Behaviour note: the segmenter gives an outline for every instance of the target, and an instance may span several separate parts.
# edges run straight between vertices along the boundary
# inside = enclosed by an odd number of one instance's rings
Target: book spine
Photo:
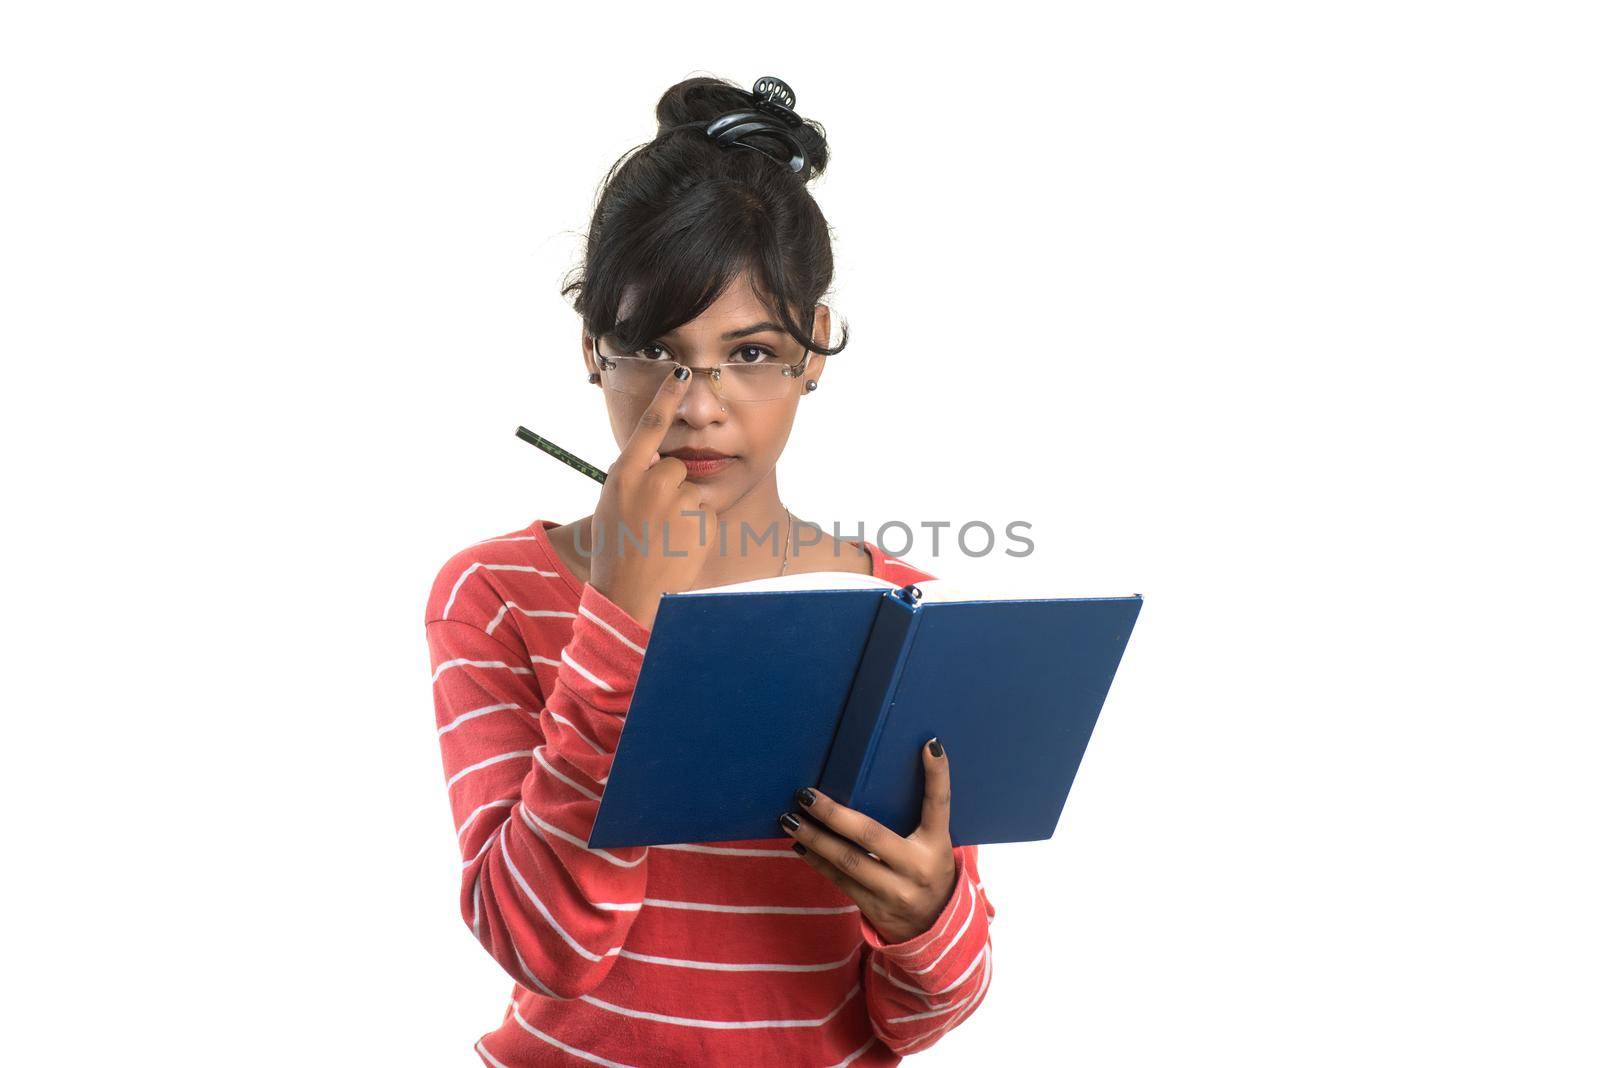
[[[852,808],[869,767],[911,643],[911,636],[920,614],[917,610],[920,591],[908,585],[890,592],[882,599],[865,647],[818,786],[828,797]]]

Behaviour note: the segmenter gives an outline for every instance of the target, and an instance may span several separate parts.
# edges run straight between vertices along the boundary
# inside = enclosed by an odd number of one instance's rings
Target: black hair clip
[[[756,81],[750,93],[752,109],[727,112],[712,120],[706,128],[706,134],[722,148],[741,147],[755,150],[784,165],[796,173],[804,173],[810,161],[803,145],[791,130],[804,122],[794,110],[796,99],[794,91],[782,80],[773,76],[763,76]],[[783,143],[791,151],[788,159],[743,138],[762,135],[773,138]]]
[[[799,126],[804,122],[793,109],[796,102],[795,93],[789,85],[775,76],[763,76],[754,83],[751,92],[752,99],[756,108],[767,111],[784,120],[788,126]]]

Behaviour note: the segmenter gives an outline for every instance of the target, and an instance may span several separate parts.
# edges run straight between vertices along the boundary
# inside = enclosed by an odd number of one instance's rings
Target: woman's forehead
[[[696,318],[680,325],[668,334],[684,331],[697,332],[702,331],[715,332],[747,325],[761,320],[773,318],[773,310],[753,287],[747,274],[740,274],[730,280],[725,290]],[[617,319],[622,322],[629,317],[637,306],[642,295],[642,288],[635,282],[625,287],[619,303]]]

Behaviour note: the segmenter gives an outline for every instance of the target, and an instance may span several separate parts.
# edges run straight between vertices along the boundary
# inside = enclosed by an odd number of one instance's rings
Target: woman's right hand
[[[675,457],[659,457],[656,451],[675,418],[676,409],[690,382],[668,374],[608,472],[592,521],[589,584],[646,627],[652,628],[661,593],[689,590],[702,570],[716,536],[714,515],[704,510],[706,488],[687,479],[687,466]]]

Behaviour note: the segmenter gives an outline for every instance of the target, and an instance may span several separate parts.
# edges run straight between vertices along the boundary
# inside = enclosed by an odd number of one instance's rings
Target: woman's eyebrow
[[[782,332],[783,328],[778,324],[770,321],[764,321],[726,332],[722,336],[722,340],[733,340],[744,336],[769,330],[778,332]]]

